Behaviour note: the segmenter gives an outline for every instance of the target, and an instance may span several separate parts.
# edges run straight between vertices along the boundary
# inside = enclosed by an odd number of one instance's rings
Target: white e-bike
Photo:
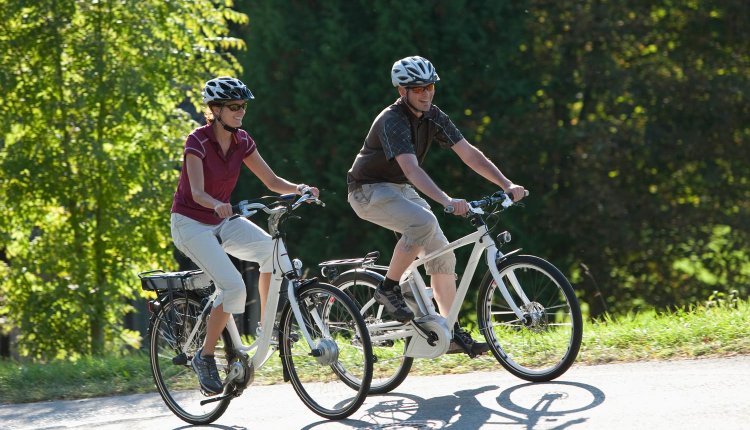
[[[371,252],[363,258],[327,261],[320,264],[322,274],[334,285],[346,293],[356,304],[366,321],[373,347],[375,372],[370,388],[370,394],[388,393],[401,384],[411,368],[414,358],[435,358],[447,352],[453,335],[452,331],[482,255],[489,269],[479,285],[476,313],[480,331],[487,341],[494,356],[509,372],[522,379],[536,382],[553,380],[563,374],[576,359],[582,339],[582,316],[573,288],[561,271],[544,259],[530,255],[519,255],[519,249],[504,254],[499,247],[510,242],[511,236],[506,230],[493,239],[485,220],[514,204],[511,197],[502,191],[472,202],[466,218],[476,231],[414,261],[399,280],[405,300],[415,314],[415,319],[407,323],[395,321],[373,297],[374,292],[389,267],[375,264],[379,253]],[[431,289],[422,278],[418,267],[452,250],[474,243],[473,250],[462,275],[455,299],[447,317],[443,318],[435,309]]]
[[[139,274],[144,290],[156,292],[156,298],[150,301],[149,348],[151,368],[156,386],[168,408],[184,421],[194,424],[205,424],[215,421],[225,412],[231,400],[241,395],[254,380],[254,371],[262,366],[279,350],[285,381],[290,381],[303,403],[317,414],[330,419],[342,419],[355,412],[367,396],[372,374],[372,352],[368,332],[358,307],[339,289],[315,279],[301,279],[301,262],[288,256],[281,227],[291,212],[306,202],[321,203],[306,190],[299,198],[293,194],[244,201],[233,207],[238,216],[251,216],[259,211],[269,214],[269,230],[274,242],[273,271],[262,326],[269,327],[250,345],[244,344],[234,320],[230,319],[218,342],[215,352],[217,367],[224,380],[224,390],[216,395],[203,392],[191,363],[205,336],[208,318],[218,293],[211,279],[203,271],[167,272],[159,270]],[[280,289],[286,279],[287,289]]]

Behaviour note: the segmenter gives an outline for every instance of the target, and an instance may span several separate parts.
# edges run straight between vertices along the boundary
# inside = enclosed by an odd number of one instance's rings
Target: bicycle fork
[[[492,244],[486,250],[487,265],[503,297],[516,316],[524,325],[528,325],[532,323],[530,314],[524,311],[518,307],[511,296],[507,287],[497,267],[497,262],[505,256],[497,249],[496,245]],[[523,290],[513,271],[509,271],[506,275],[516,293],[522,302],[525,308],[531,303]]]
[[[305,340],[308,344],[311,350],[310,355],[316,358],[320,364],[332,364],[338,357],[338,349],[335,342],[328,340],[331,336],[328,327],[323,321],[319,313],[314,310],[314,305],[304,303],[305,306],[310,306],[309,313],[313,320],[316,326],[320,328],[322,338],[316,344],[307,328],[307,324],[302,314],[300,304],[294,291],[302,286],[318,281],[314,278],[306,281],[293,280],[289,283],[287,292],[291,309],[298,323],[299,328]]]

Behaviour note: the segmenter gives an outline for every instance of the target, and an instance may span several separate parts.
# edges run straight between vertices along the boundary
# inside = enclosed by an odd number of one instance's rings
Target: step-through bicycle
[[[284,381],[289,381],[304,404],[317,414],[330,419],[342,419],[356,411],[367,396],[373,369],[371,344],[368,331],[358,308],[347,295],[337,288],[314,279],[301,279],[301,261],[289,259],[281,227],[292,211],[307,203],[323,204],[307,190],[299,198],[294,194],[268,197],[242,202],[234,206],[236,216],[249,217],[260,211],[269,215],[268,228],[274,242],[273,272],[262,327],[275,328],[263,330],[251,345],[244,344],[234,320],[230,318],[215,350],[217,367],[224,380],[223,393],[211,396],[201,391],[197,376],[191,367],[191,361],[203,342],[208,318],[218,291],[209,277],[202,271],[165,272],[160,270],[140,273],[142,288],[157,293],[157,298],[148,302],[151,315],[148,332],[151,369],[157,389],[169,409],[183,420],[192,424],[205,424],[215,421],[224,413],[232,399],[238,397],[253,382],[254,372],[266,363],[278,348],[281,359]],[[286,290],[281,288],[286,279]]]
[[[379,252],[371,252],[363,258],[327,261],[319,264],[323,276],[355,301],[368,326],[375,356],[374,376],[370,388],[371,395],[387,393],[399,386],[410,372],[414,358],[435,358],[447,352],[452,338],[452,330],[483,252],[488,269],[479,286],[476,312],[480,332],[487,341],[496,360],[511,373],[522,379],[535,382],[548,381],[561,376],[576,360],[582,337],[582,318],[580,308],[572,286],[563,274],[549,262],[536,256],[519,254],[520,248],[503,254],[499,248],[511,241],[511,235],[503,230],[494,241],[489,232],[498,224],[500,212],[514,205],[510,195],[500,192],[469,203],[470,210],[466,217],[476,231],[414,261],[399,280],[404,298],[415,314],[415,319],[405,324],[394,320],[373,297],[374,292],[389,267],[376,264]],[[430,288],[420,274],[419,267],[438,256],[470,244],[475,244],[466,265],[452,306],[446,318],[437,313]],[[488,228],[487,221],[495,218],[495,224]]]

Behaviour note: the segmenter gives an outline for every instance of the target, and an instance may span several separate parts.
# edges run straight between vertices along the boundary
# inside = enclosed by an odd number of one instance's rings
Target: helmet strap
[[[232,127],[227,125],[222,121],[220,117],[217,118],[217,119],[220,124],[222,125],[225,130],[230,132],[233,133],[239,130],[240,129],[236,127]]]
[[[239,128],[229,126],[222,121],[221,117],[221,113],[223,110],[223,105],[222,107],[221,105],[219,114],[216,118],[217,121],[222,125],[225,130],[230,132],[233,133],[239,130]]]
[[[405,88],[406,92],[406,93],[402,98],[407,105],[412,111],[419,112],[423,114],[427,113],[429,111],[423,111],[414,106],[409,102],[408,97],[409,88]]]

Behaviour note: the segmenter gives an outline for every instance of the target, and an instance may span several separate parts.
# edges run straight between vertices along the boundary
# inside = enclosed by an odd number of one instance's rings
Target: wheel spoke
[[[158,390],[166,404],[180,419],[193,424],[206,424],[214,421],[222,415],[229,403],[229,399],[204,405],[199,404],[206,398],[200,391],[197,376],[189,365],[179,364],[175,365],[172,360],[182,351],[186,351],[188,361],[197,349],[198,341],[202,341],[205,332],[201,329],[192,344],[186,347],[182,345],[191,330],[199,321],[202,309],[200,303],[191,299],[178,298],[164,304],[162,309],[150,328],[151,337],[150,342],[151,367]],[[217,366],[223,374],[226,369],[226,349],[231,349],[231,345],[225,330],[217,345],[216,353]]]
[[[498,285],[490,274],[486,275],[480,288],[480,301],[478,310],[481,330],[487,338],[495,356],[512,374],[531,381],[548,381],[564,373],[576,358],[581,340],[582,321],[577,301],[568,281],[555,267],[540,258],[529,256],[513,256],[498,264],[498,269],[506,284],[511,298],[525,316],[523,321],[512,312],[501,291],[502,285]]]
[[[357,308],[343,292],[324,284],[313,284],[300,289],[298,300],[306,305],[299,307],[304,321],[298,322],[293,312],[287,311],[282,318],[282,357],[286,364],[295,390],[306,405],[317,414],[329,418],[343,418],[354,412],[364,400],[372,374],[372,352],[366,327]],[[309,333],[318,352],[313,357],[311,348],[306,341],[290,342],[291,335],[301,333],[303,325]]]
[[[374,369],[372,382],[370,388],[370,394],[381,394],[389,392],[398,387],[408,374],[414,359],[403,355],[406,348],[406,343],[403,338],[377,340],[373,338],[394,333],[392,329],[374,329],[371,325],[381,325],[392,321],[384,311],[384,307],[376,302],[373,297],[375,290],[382,279],[381,275],[369,272],[345,273],[334,280],[335,286],[345,292],[354,302],[370,328],[373,354],[377,359],[373,365]]]

